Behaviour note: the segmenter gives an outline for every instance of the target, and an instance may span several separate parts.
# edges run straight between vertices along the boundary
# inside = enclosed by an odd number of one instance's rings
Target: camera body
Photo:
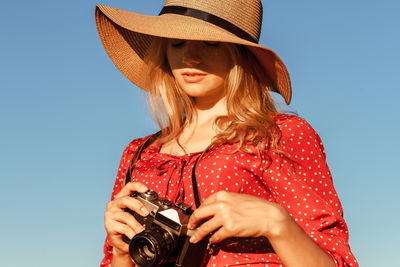
[[[145,226],[145,230],[132,238],[129,242],[129,254],[134,263],[139,266],[194,266],[205,266],[210,256],[208,245],[208,239],[204,239],[195,244],[188,242],[193,233],[193,230],[188,229],[187,226],[192,210],[190,206],[182,202],[174,205],[170,200],[158,197],[156,192],[150,189],[146,192],[141,194],[137,193],[130,195],[140,201],[150,212],[148,216],[143,217],[128,209],[126,210],[135,217],[138,222]]]

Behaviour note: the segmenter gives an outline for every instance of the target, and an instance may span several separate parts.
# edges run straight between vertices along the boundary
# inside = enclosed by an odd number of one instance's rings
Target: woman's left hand
[[[223,191],[219,191],[206,199],[199,208],[194,211],[189,220],[189,229],[194,229],[203,220],[207,220],[197,228],[189,242],[195,243],[199,241],[209,234],[215,231],[210,238],[210,242],[217,243],[229,237],[257,237],[264,236],[268,238],[273,238],[279,236],[284,228],[292,219],[288,213],[283,207],[276,203],[268,201],[258,197],[250,195]]]

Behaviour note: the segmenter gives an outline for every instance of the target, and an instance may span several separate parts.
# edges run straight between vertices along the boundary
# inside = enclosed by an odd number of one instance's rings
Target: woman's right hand
[[[120,256],[129,256],[128,245],[122,239],[123,235],[124,235],[131,239],[136,234],[144,230],[144,227],[129,213],[123,209],[127,208],[137,213],[141,216],[147,216],[149,212],[140,201],[130,196],[132,192],[145,193],[148,189],[144,184],[137,182],[130,182],[125,185],[112,201],[107,203],[106,210],[104,214],[105,220],[105,228],[114,247],[113,254],[116,254]]]

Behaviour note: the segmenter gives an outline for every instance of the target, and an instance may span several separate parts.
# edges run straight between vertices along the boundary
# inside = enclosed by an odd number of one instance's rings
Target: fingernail
[[[141,210],[144,214],[145,215],[147,216],[149,213],[149,211],[144,207],[142,207]]]
[[[197,239],[195,236],[193,236],[189,239],[190,243],[197,243],[198,240]]]

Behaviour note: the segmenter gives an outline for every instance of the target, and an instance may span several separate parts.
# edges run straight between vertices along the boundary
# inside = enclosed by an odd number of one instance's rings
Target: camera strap
[[[130,164],[125,177],[125,184],[129,183],[131,180],[132,173],[134,168],[135,168],[137,162],[140,158],[143,151],[149,146],[161,135],[161,131],[160,131],[156,133],[147,138],[138,148],[135,153],[132,157]],[[200,196],[198,190],[198,186],[196,178],[196,168],[200,160],[205,154],[208,150],[209,148],[205,149],[196,160],[193,167],[192,172],[192,185],[194,196],[196,208],[197,208],[201,205]]]
[[[131,181],[131,178],[132,172],[135,167],[138,160],[139,160],[142,153],[145,148],[146,148],[152,143],[160,136],[161,132],[162,131],[160,131],[156,133],[147,138],[137,149],[135,153],[132,157],[130,164],[125,177],[125,185]]]
[[[196,160],[193,167],[192,172],[192,185],[194,196],[196,208],[199,208],[200,204],[201,206],[200,198],[198,190],[198,184],[196,178],[196,168],[200,160],[208,150],[208,148],[205,150],[204,150]]]

